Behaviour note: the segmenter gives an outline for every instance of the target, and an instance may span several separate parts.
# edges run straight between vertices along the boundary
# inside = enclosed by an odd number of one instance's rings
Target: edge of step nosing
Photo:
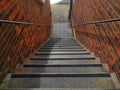
[[[77,74],[68,73],[70,74],[66,73],[68,74],[64,73],[63,74],[59,73],[43,73],[39,74],[39,73],[34,74],[28,73],[30,74],[13,74],[12,73],[11,78],[34,78],[47,77],[94,77],[92,78],[97,77],[111,77],[110,74],[106,73],[102,73],[88,74],[83,74],[75,73]]]

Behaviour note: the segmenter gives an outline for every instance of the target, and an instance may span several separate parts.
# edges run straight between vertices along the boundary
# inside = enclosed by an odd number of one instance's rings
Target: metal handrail
[[[28,26],[32,26],[45,27],[50,28],[50,25],[40,24],[27,22],[21,22],[17,21],[5,20],[0,20],[0,23],[6,23],[15,24],[19,24]]]
[[[92,24],[98,25],[102,23],[115,22],[120,21],[120,18],[116,18],[114,19],[110,19],[98,21],[86,23],[75,25],[71,26],[73,27],[77,27],[84,26]]]

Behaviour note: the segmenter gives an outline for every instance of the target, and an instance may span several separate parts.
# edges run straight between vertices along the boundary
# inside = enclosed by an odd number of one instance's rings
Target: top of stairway
[[[54,23],[53,26],[52,34],[52,38],[73,38],[72,31],[72,27],[71,29],[70,23],[66,22],[64,23]]]

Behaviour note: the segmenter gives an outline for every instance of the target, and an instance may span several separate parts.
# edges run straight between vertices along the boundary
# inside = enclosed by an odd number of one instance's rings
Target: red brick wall
[[[92,51],[97,55],[95,56],[100,56],[101,59],[103,63],[108,63],[111,69],[114,69],[115,71],[119,76],[120,77],[120,42],[120,20],[119,22],[115,22],[111,23],[100,24],[100,26],[92,25],[77,27],[75,29],[76,38]],[[73,15],[73,23],[76,24],[80,24],[93,21],[96,21],[108,19],[119,18],[120,16],[120,1],[118,0],[74,0]]]
[[[49,36],[50,30],[49,28],[39,27],[34,27],[30,26],[26,27],[22,25],[6,24],[0,23],[0,78],[1,76],[0,81],[1,83],[2,79],[6,74],[11,72],[14,71],[16,65],[21,62],[22,58],[26,57],[37,48],[47,40]],[[50,4],[49,0],[46,0],[45,5],[41,6],[40,5],[38,1],[39,0],[0,0],[0,19],[11,20],[26,22],[30,22],[49,25],[51,24],[50,8]]]

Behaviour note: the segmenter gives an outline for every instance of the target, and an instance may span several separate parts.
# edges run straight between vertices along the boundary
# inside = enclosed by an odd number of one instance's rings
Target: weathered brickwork
[[[15,67],[17,64],[22,62],[22,58],[24,58],[26,57],[37,48],[42,44],[49,38],[50,28],[40,27],[27,26],[10,24],[0,23],[0,83],[6,74],[14,71]],[[45,1],[45,5],[42,6],[40,5],[38,0],[0,0],[0,19],[11,20],[19,21],[24,22],[30,22],[42,24],[49,25],[51,25],[50,7],[50,3],[49,0],[47,0]]]
[[[118,22],[114,22],[110,23],[100,24],[100,26],[92,25],[77,27],[75,28],[76,38],[92,51],[94,51],[97,56],[101,56],[100,57],[103,63],[108,63],[111,69],[115,70],[115,71],[120,78],[120,43],[120,21]],[[76,24],[81,24],[85,23],[90,22],[109,19],[118,18],[120,17],[120,1],[118,0],[74,0],[73,15],[73,23]]]

